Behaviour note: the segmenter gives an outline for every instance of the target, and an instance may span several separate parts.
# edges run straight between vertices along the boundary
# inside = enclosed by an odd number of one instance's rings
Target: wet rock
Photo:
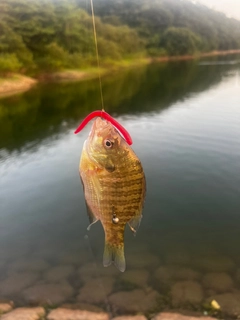
[[[134,316],[119,316],[112,319],[113,320],[147,320],[147,318],[145,316],[141,315],[138,315]]]
[[[76,267],[78,267],[82,265],[84,265],[89,262],[90,258],[90,257],[89,253],[85,252],[84,249],[81,250],[81,249],[76,252],[70,253],[66,253],[60,257],[58,261],[59,261],[60,264],[73,265]]]
[[[8,312],[13,309],[13,302],[0,302],[0,316],[3,312],[4,313]]]
[[[135,268],[140,269],[138,268],[152,267],[160,265],[160,258],[157,256],[153,254],[146,252],[144,253],[136,253],[131,254],[127,257],[126,258],[127,264],[127,268]]]
[[[122,281],[136,285],[140,287],[144,287],[146,286],[148,281],[149,275],[148,271],[143,269],[135,269],[131,270],[126,270],[126,272],[120,275],[119,279]]]
[[[67,283],[63,282],[64,283],[56,284],[38,284],[34,286],[30,287],[23,291],[22,295],[26,302],[31,303],[40,304],[57,305],[62,303],[72,296],[74,292],[73,288]]]
[[[166,284],[170,284],[172,281],[172,277],[176,269],[175,267],[171,267],[171,266],[168,267],[164,266],[160,266],[155,272],[154,277],[161,283]]]
[[[240,270],[239,268],[236,272],[236,280],[239,284],[240,282]]]
[[[203,278],[202,282],[204,287],[208,289],[211,289],[217,292],[221,293],[226,292],[234,286],[232,278],[226,273],[207,273]]]
[[[163,312],[165,313],[160,313],[153,318],[152,320],[215,320],[215,318],[209,317],[197,317],[184,315],[176,313],[167,313]]]
[[[27,259],[22,259],[14,262],[9,265],[9,271],[10,273],[15,272],[29,271],[34,272],[41,272],[47,270],[50,266],[45,260],[41,259],[31,259],[25,258]]]
[[[174,307],[180,307],[178,306],[189,304],[194,305],[198,305],[203,299],[203,291],[201,286],[198,282],[192,281],[181,281],[173,285],[171,289],[172,303]]]
[[[73,266],[69,265],[64,265],[62,266],[57,266],[50,269],[44,274],[43,278],[50,282],[58,282],[64,280],[68,278],[73,274],[75,270]]]
[[[165,260],[166,264],[174,265],[175,264],[179,266],[191,265],[190,264],[191,258],[189,254],[185,251],[177,251],[175,252],[171,252],[166,255]]]
[[[199,272],[195,271],[190,268],[185,267],[173,266],[162,266],[164,267],[159,267],[155,272],[155,278],[161,283],[166,284],[170,284],[176,281],[177,280],[197,280],[201,278],[201,276]]]
[[[98,303],[105,302],[107,296],[111,293],[113,288],[114,280],[113,278],[106,277],[102,277],[99,279],[92,279],[87,282],[80,290],[79,294],[77,297],[77,301],[83,302]]]
[[[45,311],[43,308],[39,307],[35,308],[18,308],[8,313],[3,315],[1,318],[1,320],[34,320],[43,319],[41,318],[45,315]]]
[[[47,319],[50,320],[109,320],[109,315],[106,313],[96,313],[88,311],[77,310],[73,310],[61,308],[56,308],[58,309],[53,310],[48,314]]]
[[[198,272],[190,268],[185,267],[181,267],[177,269],[174,274],[173,277],[175,280],[199,280],[201,278],[201,274]]]
[[[240,316],[240,291],[236,290],[232,293],[228,293],[215,295],[208,298],[207,301],[209,304],[214,300],[218,303],[222,312],[228,314],[229,316],[233,316],[236,317]]]
[[[102,266],[97,265],[94,263],[87,263],[78,269],[78,274],[80,278],[83,282],[88,282],[89,279],[102,277],[103,276],[114,276],[119,274],[119,271],[112,265],[106,268],[101,265]]]
[[[99,312],[103,312],[105,311],[101,308],[91,304],[87,303],[76,303],[72,304],[68,303],[64,303],[66,304],[61,305],[61,308],[76,310],[76,309],[79,310],[85,310],[95,312],[101,313]]]
[[[201,256],[194,259],[193,264],[198,268],[208,272],[226,272],[234,270],[236,267],[234,262],[230,258],[226,256],[210,255],[208,256]]]
[[[0,253],[1,261],[7,263],[13,260],[20,259],[22,259],[22,257],[29,255],[29,245],[24,246],[17,246],[16,242],[14,246],[15,247],[8,247],[8,249],[7,251],[5,247],[1,247],[0,249]]]
[[[40,276],[36,273],[30,272],[28,273],[24,272],[22,273],[12,274],[12,275],[7,277],[7,278],[0,282],[0,293],[3,297],[7,297],[21,292],[23,289],[28,287],[34,283],[39,277]]]
[[[213,290],[211,289],[207,289],[206,291],[205,289],[205,296],[208,297],[218,294]]]
[[[108,300],[112,306],[113,310],[118,311],[122,313],[137,313],[141,312],[144,313],[155,308],[157,304],[157,299],[159,298],[159,294],[155,291],[151,289],[148,293],[143,290],[137,289],[136,290],[130,291],[124,291],[115,293],[110,296]]]

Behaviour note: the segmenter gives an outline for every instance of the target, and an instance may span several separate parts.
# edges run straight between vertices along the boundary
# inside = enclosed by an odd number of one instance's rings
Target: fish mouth
[[[114,133],[116,129],[111,125],[111,123],[106,120],[99,117],[97,117],[93,124],[89,135],[92,140],[95,135],[97,136],[101,136],[106,135],[112,133],[112,134]]]

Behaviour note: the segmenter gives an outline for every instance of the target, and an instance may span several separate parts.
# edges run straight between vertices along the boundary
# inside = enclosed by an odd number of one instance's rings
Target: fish
[[[91,130],[87,139],[84,143],[79,165],[79,171],[83,187],[87,210],[90,222],[88,229],[99,220],[103,227],[105,234],[105,246],[103,256],[103,265],[106,267],[114,263],[117,268],[123,273],[126,268],[126,264],[124,250],[124,230],[127,223],[134,235],[136,234],[142,218],[142,213],[146,192],[146,181],[144,171],[140,161],[130,146],[116,128],[108,121],[98,116],[94,121]]]

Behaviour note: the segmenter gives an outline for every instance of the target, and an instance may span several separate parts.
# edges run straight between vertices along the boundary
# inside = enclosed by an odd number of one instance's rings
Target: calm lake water
[[[147,195],[142,222],[136,237],[126,228],[125,246],[126,250],[127,271],[121,275],[114,267],[102,268],[104,236],[100,222],[87,231],[88,221],[78,170],[78,165],[83,143],[89,132],[91,124],[76,136],[73,131],[88,113],[101,107],[98,80],[84,82],[41,85],[24,94],[0,99],[0,299],[14,299],[17,305],[47,303],[55,305],[66,303],[87,303],[111,311],[115,314],[141,311],[147,314],[165,309],[178,308],[204,311],[213,298],[223,305],[223,311],[234,317],[233,309],[240,314],[240,94],[240,57],[232,56],[193,62],[175,62],[167,64],[156,64],[120,72],[103,78],[103,92],[106,111],[118,119],[132,135],[133,148],[143,164],[147,181]],[[229,293],[232,301],[236,301],[236,308],[227,303],[225,293]],[[141,302],[134,310],[134,299]],[[150,301],[146,307],[140,300]]]

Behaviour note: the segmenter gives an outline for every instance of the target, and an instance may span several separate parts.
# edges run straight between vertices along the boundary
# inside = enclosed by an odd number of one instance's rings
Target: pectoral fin
[[[138,216],[133,217],[128,223],[131,230],[134,234],[135,236],[136,234],[136,233],[140,225],[142,217],[142,215],[138,215]]]
[[[88,230],[90,230],[91,226],[99,220],[94,214],[87,203],[88,202],[84,202],[86,203],[86,207],[89,219],[90,224],[87,229]]]

